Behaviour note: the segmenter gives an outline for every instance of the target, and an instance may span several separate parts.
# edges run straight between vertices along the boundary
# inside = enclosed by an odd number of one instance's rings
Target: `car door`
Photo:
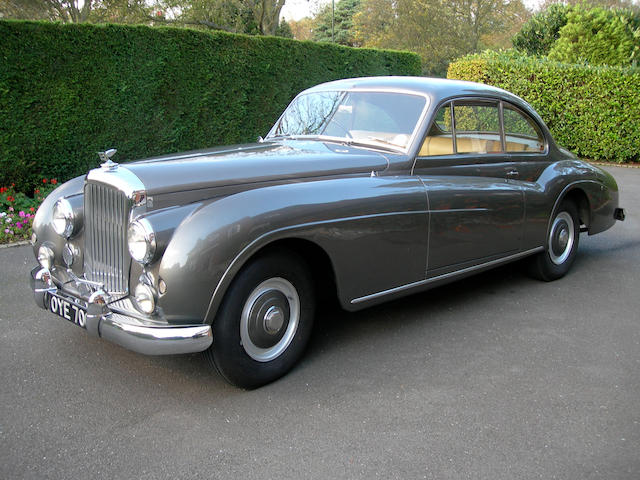
[[[549,148],[541,129],[537,122],[527,113],[518,107],[507,102],[502,102],[503,126],[505,141],[505,150],[510,159],[512,167],[514,173],[509,177],[509,181],[521,188],[524,194],[526,207],[522,250],[538,247],[546,234],[548,219],[550,214],[548,193],[541,187],[539,180],[545,170],[551,163],[548,152]],[[546,215],[539,214],[546,211]]]
[[[422,180],[427,190],[429,205],[429,236],[427,272],[429,277],[435,276],[516,253],[521,248],[524,212],[524,196],[520,186],[508,179],[517,173],[504,150],[501,128],[500,101],[491,99],[458,99],[444,104],[439,109],[417,156],[413,173]]]

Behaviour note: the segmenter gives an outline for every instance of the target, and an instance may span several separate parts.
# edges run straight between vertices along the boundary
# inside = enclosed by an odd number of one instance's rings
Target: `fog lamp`
[[[37,258],[38,261],[43,268],[50,270],[53,265],[54,256],[54,251],[48,245],[44,244],[40,246],[38,251]]]
[[[78,255],[78,250],[73,244],[68,243],[64,246],[62,254],[63,259],[67,267],[71,267],[75,261]]]
[[[149,286],[145,284],[138,284],[135,289],[134,295],[135,299],[135,303],[140,311],[146,314],[151,314],[155,309],[155,300],[154,293],[153,289]]]

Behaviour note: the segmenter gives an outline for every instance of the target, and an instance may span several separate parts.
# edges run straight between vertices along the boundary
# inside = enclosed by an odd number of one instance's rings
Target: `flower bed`
[[[35,214],[40,205],[49,193],[57,187],[57,179],[51,179],[43,178],[41,184],[33,188],[33,196],[28,196],[23,193],[15,191],[15,186],[13,183],[8,187],[0,187],[0,244],[10,243],[30,239],[32,232],[32,225]]]

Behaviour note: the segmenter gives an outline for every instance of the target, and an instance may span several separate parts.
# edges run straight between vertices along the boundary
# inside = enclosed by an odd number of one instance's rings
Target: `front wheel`
[[[536,278],[546,281],[551,281],[563,277],[570,269],[576,257],[579,242],[580,222],[575,204],[569,201],[565,201],[560,204],[554,215],[550,226],[544,251],[531,258],[529,266],[530,273]]]
[[[311,334],[315,307],[312,282],[304,260],[293,252],[278,251],[265,254],[253,260],[240,271],[227,292],[212,326],[214,343],[204,354],[228,382],[243,388],[256,388],[277,379],[289,371],[300,358]]]

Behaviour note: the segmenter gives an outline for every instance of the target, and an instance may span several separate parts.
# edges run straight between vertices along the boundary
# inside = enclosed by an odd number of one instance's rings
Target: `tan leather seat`
[[[457,140],[457,153],[486,153],[501,152],[501,146],[499,141],[491,140],[487,140],[475,137],[459,137]],[[446,155],[453,154],[453,147],[452,138],[447,136],[428,136],[425,140],[419,153],[420,156],[425,156]]]
[[[444,155],[453,154],[453,145],[451,137],[441,136],[427,136],[423,144],[419,153],[420,156],[427,156]]]

